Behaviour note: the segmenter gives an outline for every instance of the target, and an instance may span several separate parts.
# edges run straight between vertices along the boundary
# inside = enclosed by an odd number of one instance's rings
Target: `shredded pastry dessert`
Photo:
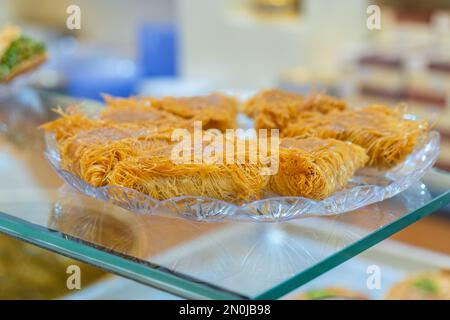
[[[118,186],[133,189],[159,200],[182,196],[205,196],[235,203],[256,200],[273,193],[283,196],[298,196],[318,200],[324,199],[345,188],[359,169],[367,166],[382,169],[388,169],[402,162],[412,151],[428,128],[427,123],[413,119],[407,119],[402,110],[381,105],[374,105],[361,109],[349,109],[344,101],[321,94],[305,96],[275,89],[263,91],[244,103],[243,110],[254,119],[256,128],[282,128],[282,139],[278,141],[278,136],[258,136],[251,141],[239,135],[230,136],[228,129],[235,128],[238,103],[235,99],[219,93],[195,97],[168,97],[162,98],[144,97],[120,98],[105,96],[105,107],[93,116],[77,106],[56,110],[60,118],[40,126],[48,133],[53,135],[57,144],[60,166],[95,187]],[[217,157],[209,158],[205,151],[215,151]],[[185,135],[187,146],[180,143],[179,138]],[[199,121],[203,127],[196,127]]]
[[[302,114],[306,112],[316,112],[320,114],[325,114],[337,110],[345,110],[347,106],[346,102],[342,100],[322,94],[313,93],[309,96],[304,96],[299,94],[277,89],[271,89],[260,92],[244,103],[242,108],[244,113],[255,120],[255,128],[260,129],[278,129],[281,131],[294,121]]]
[[[140,191],[158,200],[166,199],[183,195],[196,196],[206,196],[236,203],[259,199],[268,182],[269,177],[261,175],[262,163],[242,163],[221,161],[176,163],[170,156],[169,152],[147,152],[137,157],[131,157],[117,164],[112,171],[109,178],[111,184],[125,187]],[[222,159],[226,159],[226,149],[220,149]],[[232,156],[237,157],[237,148],[232,148]],[[209,143],[208,147],[215,147]],[[238,143],[237,139],[232,143]],[[222,141],[221,145],[226,144]]]
[[[238,103],[236,99],[220,93],[213,93],[205,96],[185,97],[166,97],[159,99],[148,97],[136,97],[129,99],[105,97],[107,107],[104,117],[112,117],[109,114],[110,110],[121,109],[138,111],[143,115],[143,119],[150,117],[151,118],[169,114],[179,119],[183,119],[192,121],[194,120],[201,121],[204,129],[214,128],[223,131],[227,129],[232,129],[236,127],[236,117],[238,109]]]
[[[78,106],[73,105],[63,110],[60,108],[53,110],[60,116],[58,119],[45,123],[39,127],[47,132],[51,132],[55,137],[58,143],[61,143],[73,136],[80,131],[93,129],[96,128],[100,128],[103,124],[103,123],[90,118],[86,114],[82,112]]]
[[[101,128],[86,131],[82,131],[67,140],[60,145],[61,161],[62,168],[66,169],[76,174],[84,180],[96,187],[108,185],[110,182],[109,176],[116,165],[120,162],[133,157],[136,157],[145,152],[156,154],[159,151],[170,146],[170,135],[165,133],[159,133],[145,134],[136,131],[113,128]]]
[[[234,202],[258,199],[268,182],[269,177],[259,174],[263,165],[259,163],[183,163],[174,162],[171,156],[172,148],[176,141],[172,141],[171,130],[185,127],[191,129],[193,121],[173,114],[167,111],[153,108],[132,100],[107,97],[108,106],[102,110],[97,118],[90,118],[77,107],[70,107],[65,111],[57,110],[61,117],[42,126],[44,130],[55,135],[58,144],[61,160],[61,167],[75,174],[85,181],[96,187],[111,185],[127,187],[143,192],[157,199],[165,199],[182,195],[207,196]],[[233,159],[238,156],[236,147],[231,149]],[[204,145],[212,148],[212,141]],[[220,159],[228,157],[223,154]],[[239,141],[233,139],[233,144]],[[224,148],[222,152],[228,152]]]
[[[326,115],[320,115],[312,113],[306,114],[299,118],[285,130],[281,133],[286,137],[295,137],[293,136],[308,137],[332,138],[354,143],[366,149],[369,156],[368,166],[383,169],[391,168],[403,161],[413,150],[422,134],[429,128],[425,121],[409,120],[404,117],[404,112],[399,108],[392,108],[382,105],[372,105],[362,109],[333,112]]]
[[[285,138],[281,140],[279,154],[280,166],[279,171],[276,175],[272,176],[269,185],[271,190],[281,195],[290,196],[300,196],[319,200],[325,198],[344,187],[357,169],[363,167],[368,158],[364,149],[354,144],[333,139],[305,138],[294,137],[296,138]]]
[[[251,201],[259,198],[267,183],[267,176],[261,176],[258,166],[246,164],[239,165],[235,164],[175,164],[166,156],[144,156],[121,161],[113,170],[110,177],[111,184],[134,189],[149,195],[154,198],[161,200],[184,195],[195,196],[206,196],[231,202]]]

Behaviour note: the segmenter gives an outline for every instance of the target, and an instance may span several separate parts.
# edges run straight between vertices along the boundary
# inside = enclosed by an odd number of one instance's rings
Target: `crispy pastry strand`
[[[364,149],[356,145],[346,142],[339,141],[334,139],[327,139],[311,138],[303,139],[296,137],[283,139],[280,144],[279,157],[280,164],[278,173],[271,177],[269,185],[271,190],[281,195],[288,196],[300,196],[320,200],[325,198],[337,191],[345,187],[348,181],[359,168],[363,167],[368,158]]]

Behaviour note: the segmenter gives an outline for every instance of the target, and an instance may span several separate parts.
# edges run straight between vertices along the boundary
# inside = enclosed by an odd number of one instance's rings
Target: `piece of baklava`
[[[23,35],[19,27],[12,26],[5,26],[0,32],[0,83],[5,82],[9,82],[19,75],[36,68],[47,60],[47,54],[45,46],[43,43],[35,40]]]
[[[281,139],[279,151],[279,169],[278,173],[272,176],[269,183],[269,188],[274,192],[280,195],[287,196],[299,196],[319,200],[326,198],[332,194],[344,188],[350,178],[354,175],[355,171],[364,166],[368,158],[364,149],[351,143],[330,139],[309,138],[303,139],[295,137]]]
[[[346,102],[323,94],[314,93],[308,96],[303,95],[278,89],[271,89],[260,92],[244,103],[242,107],[244,113],[255,120],[255,129],[278,129],[282,131],[291,123],[295,122],[298,117],[304,113],[315,112],[321,114],[325,114],[337,110],[343,110],[347,108]]]
[[[142,131],[137,131],[113,127],[104,127],[80,132],[63,142],[60,146],[61,167],[75,174],[87,182],[96,187],[108,185],[110,182],[109,176],[116,165],[122,161],[139,156],[145,153],[157,154],[163,149],[168,149],[171,144],[171,137],[169,133],[153,133],[149,134]]]
[[[427,122],[408,119],[404,117],[404,113],[400,109],[392,108],[382,105],[373,105],[362,109],[339,111],[341,112],[332,112],[326,115],[320,115],[311,113],[307,115],[297,119],[296,123],[291,124],[287,129],[282,132],[282,136],[289,137],[299,136],[302,137],[309,137],[332,138],[345,141],[349,141],[366,149],[369,156],[368,166],[380,169],[388,169],[393,167],[403,161],[413,150],[422,134],[429,128]]]
[[[102,127],[103,123],[90,118],[78,107],[80,106],[73,105],[63,110],[59,108],[54,111],[60,116],[57,119],[47,122],[40,126],[45,132],[50,133],[54,135],[57,142],[61,143],[73,136],[79,132],[93,129]]]
[[[201,121],[204,130],[211,129],[217,129],[224,131],[227,129],[234,129],[236,125],[237,108],[238,104],[236,99],[221,93],[213,93],[205,96],[183,97],[166,97],[159,99],[148,97],[136,97],[127,99],[119,98],[105,97],[107,109],[113,111],[119,108],[125,113],[127,110],[135,112],[139,111],[143,117],[152,117],[158,115],[169,114],[180,119],[193,123],[193,121]],[[152,109],[154,113],[149,113]],[[145,111],[150,111],[146,115]]]
[[[264,165],[258,162],[247,161],[247,156],[243,153],[243,162],[235,161],[240,157],[236,147],[229,151],[224,149],[224,143],[215,145],[203,143],[203,148],[211,148],[217,154],[206,161],[204,156],[197,161],[194,159],[198,155],[194,150],[191,154],[187,148],[182,151],[189,155],[183,159],[174,157],[174,149],[167,150],[171,153],[160,153],[148,152],[137,157],[132,157],[117,164],[109,177],[110,184],[129,188],[139,191],[159,200],[182,196],[205,196],[236,203],[258,199],[267,185],[269,176],[261,174]],[[227,152],[231,152],[232,161],[228,161]]]
[[[158,100],[153,104],[158,109],[166,111],[183,118],[193,120],[202,121],[203,130],[212,129],[216,129],[223,131],[236,128],[236,118],[238,110],[238,101],[234,98],[221,93],[213,93],[204,96],[184,97],[177,98],[175,97],[166,97]]]

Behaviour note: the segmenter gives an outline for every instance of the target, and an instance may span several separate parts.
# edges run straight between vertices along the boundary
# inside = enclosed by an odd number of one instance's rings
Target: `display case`
[[[286,295],[426,216],[446,206],[450,201],[450,174],[432,169],[423,179],[393,198],[344,214],[296,219],[281,223],[267,223],[251,221],[228,221],[204,222],[161,215],[134,213],[79,193],[64,183],[55,173],[45,158],[43,134],[37,127],[54,116],[50,109],[58,105],[62,107],[79,102],[67,97],[41,91],[24,90],[1,100],[0,175],[0,232],[68,257],[87,263],[123,277],[183,298],[204,299],[277,299]],[[83,100],[84,105],[97,102]]]

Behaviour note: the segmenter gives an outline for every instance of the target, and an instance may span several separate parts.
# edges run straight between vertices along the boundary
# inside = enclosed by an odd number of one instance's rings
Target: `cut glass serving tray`
[[[422,178],[427,171],[433,166],[439,154],[439,133],[432,131],[422,137],[421,141],[403,163],[388,171],[381,172],[377,171],[365,170],[358,172],[344,189],[325,199],[319,201],[302,197],[284,196],[273,195],[259,200],[238,205],[217,199],[201,196],[181,196],[164,200],[158,200],[135,190],[118,186],[111,186],[95,187],[68,171],[61,168],[59,155],[56,143],[51,136],[46,136],[46,156],[49,161],[60,177],[77,190],[89,196],[112,203],[128,210],[139,213],[181,217],[189,219],[210,221],[226,219],[243,219],[267,222],[281,221],[310,216],[319,216],[341,214],[393,197],[403,191]]]

